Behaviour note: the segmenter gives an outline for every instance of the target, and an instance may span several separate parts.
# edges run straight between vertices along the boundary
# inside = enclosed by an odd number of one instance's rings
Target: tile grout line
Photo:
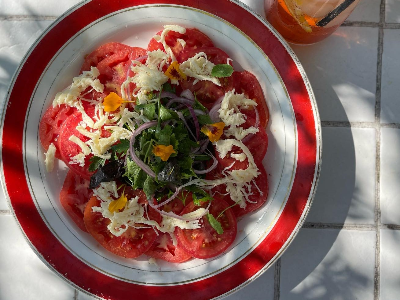
[[[279,258],[276,263],[275,265],[274,272],[274,294],[273,299],[276,300],[280,300],[280,282],[281,264],[281,258]]]
[[[54,16],[50,16],[28,15],[7,15],[9,16],[4,15],[0,15],[0,21],[43,21],[47,20],[51,21],[55,21],[58,17]]]
[[[380,200],[380,160],[381,138],[381,102],[382,88],[383,50],[385,20],[386,0],[381,0],[380,9],[380,25],[378,35],[377,71],[376,78],[376,104],[375,102],[376,144],[375,179],[375,214],[374,218],[376,229],[375,261],[374,276],[374,300],[379,300],[380,296],[380,231],[381,223]]]

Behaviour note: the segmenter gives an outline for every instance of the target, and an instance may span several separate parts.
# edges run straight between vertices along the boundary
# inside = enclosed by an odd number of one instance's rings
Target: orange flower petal
[[[217,123],[205,125],[201,128],[201,132],[202,132],[210,138],[208,139],[212,142],[215,142],[219,140],[221,137],[223,133],[223,130],[225,126],[225,123],[223,122],[219,122]]]
[[[174,61],[168,68],[165,72],[164,74],[171,80],[175,80],[178,81],[183,79],[184,80],[188,79],[187,78],[186,74],[185,74],[181,71],[179,67],[179,63],[176,61]]]
[[[117,199],[112,201],[109,205],[108,210],[112,213],[116,211],[118,211],[124,208],[127,202],[127,198],[123,192],[121,196],[121,197]]]
[[[124,102],[122,98],[117,94],[113,92],[112,92],[104,98],[103,102],[104,110],[107,112],[111,112],[117,110],[121,105]]]
[[[171,154],[176,153],[172,145],[164,146],[166,145],[157,145],[153,147],[153,151],[154,155],[161,158],[161,160],[166,161],[168,160],[171,155]]]

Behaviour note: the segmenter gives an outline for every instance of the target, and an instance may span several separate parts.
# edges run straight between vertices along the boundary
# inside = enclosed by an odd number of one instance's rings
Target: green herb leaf
[[[222,234],[223,233],[223,229],[219,221],[217,221],[215,217],[212,214],[208,213],[207,216],[207,218],[211,226],[216,230],[218,234]]]
[[[228,77],[232,75],[233,71],[233,67],[231,65],[227,64],[219,64],[214,66],[211,72],[211,75],[218,78],[224,77]]]
[[[99,167],[104,166],[105,162],[105,159],[95,156],[94,156],[90,158],[90,160],[89,171],[92,172],[96,171]]]
[[[121,139],[118,143],[110,147],[111,151],[118,154],[125,153],[128,151],[130,143],[130,141],[126,139]]]
[[[202,205],[205,202],[211,201],[213,200],[212,196],[208,194],[208,193],[197,186],[195,185],[185,186],[185,190],[192,192],[192,196],[194,204],[198,206]]]
[[[165,82],[167,83],[163,84],[162,89],[163,91],[175,93],[175,87],[172,87],[170,83],[169,82]]]
[[[209,115],[207,114],[205,115],[198,115],[197,118],[200,125],[201,126],[209,124],[212,124],[213,123]]]
[[[199,154],[201,155],[195,155],[194,157],[194,161],[207,161],[211,159],[212,158],[208,155],[204,154]]]
[[[173,111],[169,109],[162,105],[160,105],[159,112],[159,117],[161,121],[166,121],[172,119],[178,119],[178,115]]]
[[[127,177],[131,183],[133,188],[135,189],[139,188],[143,188],[144,183],[146,179],[147,175],[136,163],[128,158],[127,161],[125,173],[123,176]]]
[[[143,186],[143,190],[145,193],[148,200],[150,200],[152,199],[157,188],[157,186],[153,178],[149,176],[148,175],[146,179],[144,182]]]

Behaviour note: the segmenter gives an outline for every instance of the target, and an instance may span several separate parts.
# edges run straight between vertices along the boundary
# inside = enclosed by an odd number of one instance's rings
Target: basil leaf
[[[218,78],[224,77],[228,77],[232,75],[233,71],[233,67],[231,65],[227,64],[219,64],[214,66],[211,72],[211,75]]]
[[[105,159],[95,156],[94,156],[90,158],[90,163],[88,171],[92,172],[96,171],[99,167],[104,166],[105,162]]]
[[[223,233],[223,229],[219,221],[217,221],[215,217],[212,214],[208,213],[207,216],[207,218],[211,226],[215,229],[218,234],[222,234]]]

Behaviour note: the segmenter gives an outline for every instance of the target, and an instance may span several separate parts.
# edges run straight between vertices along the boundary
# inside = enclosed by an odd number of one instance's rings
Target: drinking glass
[[[265,0],[265,11],[267,20],[288,42],[298,44],[311,44],[322,40],[332,34],[346,19],[361,0]]]

